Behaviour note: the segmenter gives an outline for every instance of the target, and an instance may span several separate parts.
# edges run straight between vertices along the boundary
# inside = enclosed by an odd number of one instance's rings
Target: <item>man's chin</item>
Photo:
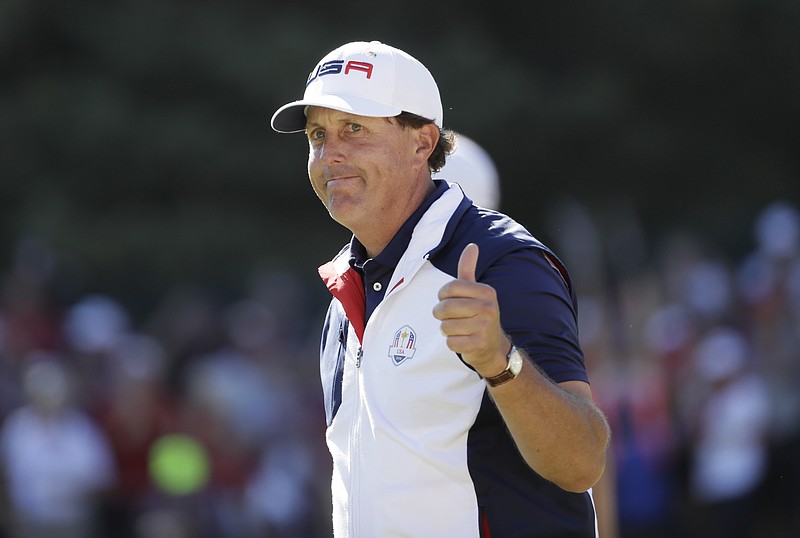
[[[332,203],[328,205],[328,212],[331,218],[336,222],[352,231],[352,228],[355,224],[355,216],[353,211],[349,208],[342,206],[345,204],[337,203]]]

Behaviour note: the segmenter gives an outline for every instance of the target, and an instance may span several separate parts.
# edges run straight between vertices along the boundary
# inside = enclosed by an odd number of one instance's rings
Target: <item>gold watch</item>
[[[514,379],[519,375],[523,364],[523,357],[516,347],[512,345],[512,347],[507,356],[507,366],[502,372],[494,376],[484,378],[490,387],[495,387]]]

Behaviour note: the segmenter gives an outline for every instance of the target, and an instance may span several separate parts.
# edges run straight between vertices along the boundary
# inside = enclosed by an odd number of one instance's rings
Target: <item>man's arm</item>
[[[528,465],[544,478],[571,492],[583,492],[593,486],[602,475],[605,464],[605,454],[609,438],[609,428],[601,411],[594,405],[589,385],[581,381],[568,381],[556,385],[549,379],[530,361],[526,360],[518,377],[510,382],[488,389],[521,453]]]
[[[568,491],[584,492],[595,484],[603,472],[610,431],[604,416],[593,402],[589,385],[582,381],[567,381],[556,385],[528,359],[517,378],[489,390],[519,450],[526,461],[537,473]],[[501,326],[497,294],[491,286],[476,282],[475,271],[478,255],[478,246],[471,244],[465,248],[458,265],[458,277],[441,288],[434,315],[439,320],[449,348],[457,353],[483,377],[491,377],[501,372],[506,366],[511,342]]]

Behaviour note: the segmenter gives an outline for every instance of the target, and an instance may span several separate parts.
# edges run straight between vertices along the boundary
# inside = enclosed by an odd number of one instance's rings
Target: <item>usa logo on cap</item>
[[[401,364],[408,359],[412,359],[416,351],[415,347],[416,343],[416,334],[410,326],[405,325],[395,333],[392,345],[390,346],[388,355],[396,366]]]
[[[347,75],[353,72],[363,72],[367,79],[371,79],[374,65],[371,63],[360,61],[350,60],[345,64],[345,60],[332,60],[318,65],[315,70],[310,73],[306,85],[307,86],[319,77],[329,75],[343,74]]]

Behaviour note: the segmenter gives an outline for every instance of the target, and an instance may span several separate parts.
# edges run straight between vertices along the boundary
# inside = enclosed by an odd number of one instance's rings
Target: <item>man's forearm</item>
[[[534,471],[568,491],[583,492],[593,486],[601,476],[605,465],[610,430],[603,414],[593,402],[589,385],[581,381],[570,381],[556,385],[535,367],[532,362],[526,360],[520,375],[512,381],[490,389],[490,393],[502,415],[522,455]]]

